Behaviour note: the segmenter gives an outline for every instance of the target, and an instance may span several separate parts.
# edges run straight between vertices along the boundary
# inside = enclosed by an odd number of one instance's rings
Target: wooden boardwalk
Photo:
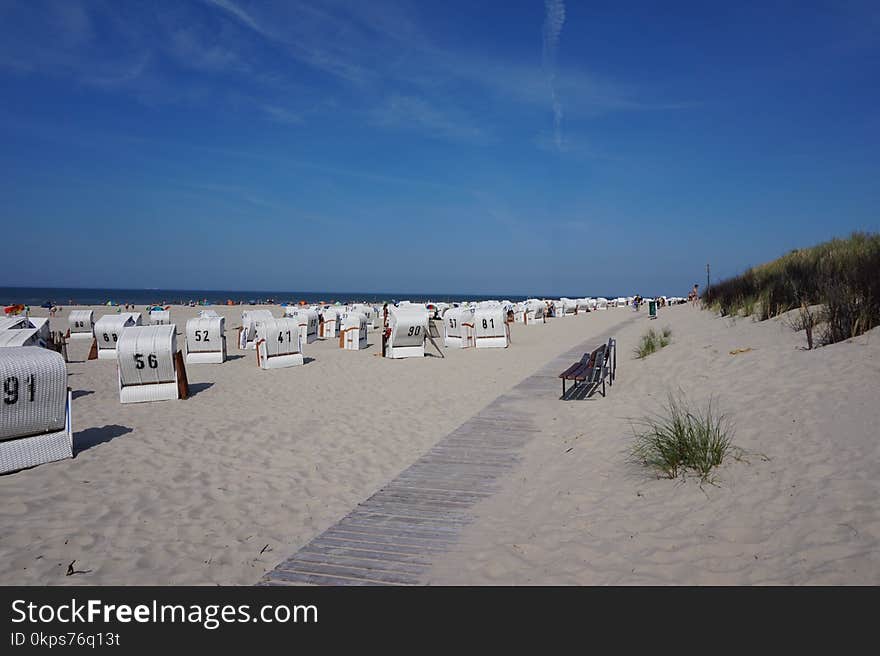
[[[503,477],[517,465],[522,448],[540,429],[531,418],[529,404],[558,399],[561,390],[558,374],[585,352],[606,341],[635,316],[617,323],[607,334],[593,337],[557,357],[504,394],[445,437],[413,464],[333,526],[315,538],[264,576],[263,585],[421,585],[434,556],[451,548],[457,540],[460,532],[473,518],[472,507],[480,500],[493,494]]]

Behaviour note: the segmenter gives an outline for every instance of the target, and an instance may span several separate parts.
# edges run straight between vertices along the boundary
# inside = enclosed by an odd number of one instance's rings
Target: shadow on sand
[[[82,452],[100,444],[108,442],[120,436],[124,435],[133,431],[133,429],[125,426],[113,424],[100,427],[89,428],[74,434],[74,454],[75,456]]]

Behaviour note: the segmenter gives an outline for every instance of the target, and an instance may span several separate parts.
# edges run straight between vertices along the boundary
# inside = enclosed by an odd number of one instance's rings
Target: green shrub
[[[676,478],[690,469],[698,474],[705,481],[713,468],[719,466],[730,449],[733,431],[731,422],[722,414],[717,413],[710,400],[704,409],[692,411],[686,398],[682,395],[669,394],[664,414],[643,419],[638,423],[639,429],[634,429],[635,440],[632,450],[633,457],[638,461],[670,478]]]

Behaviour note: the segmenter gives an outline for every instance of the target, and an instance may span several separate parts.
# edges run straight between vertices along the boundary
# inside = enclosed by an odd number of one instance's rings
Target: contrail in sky
[[[563,0],[545,0],[545,19],[543,27],[543,63],[548,76],[554,116],[554,139],[558,149],[562,149],[562,134],[561,127],[563,116],[562,105],[558,98],[556,90],[556,56],[562,30],[565,20],[565,6]]]

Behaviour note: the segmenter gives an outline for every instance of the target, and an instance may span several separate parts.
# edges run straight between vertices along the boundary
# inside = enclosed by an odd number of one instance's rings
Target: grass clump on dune
[[[672,330],[666,326],[659,334],[652,328],[643,336],[634,350],[635,358],[642,359],[668,345],[671,341]]]
[[[822,344],[835,343],[861,334],[880,325],[880,233],[855,233],[847,239],[835,239],[810,248],[794,250],[772,262],[748,269],[742,274],[713,285],[709,291],[710,306],[723,316],[750,315],[759,320],[765,320],[793,310],[799,310],[798,321],[808,329],[808,344],[812,346],[812,327],[821,322],[822,328],[818,341]],[[817,307],[821,310],[814,316],[809,308]]]
[[[661,473],[671,479],[684,475],[687,470],[695,471],[705,481],[713,468],[719,466],[730,449],[733,430],[732,425],[726,416],[717,412],[710,400],[703,409],[692,410],[688,401],[683,395],[670,394],[663,414],[642,419],[634,430],[635,438],[632,455],[637,461]]]

